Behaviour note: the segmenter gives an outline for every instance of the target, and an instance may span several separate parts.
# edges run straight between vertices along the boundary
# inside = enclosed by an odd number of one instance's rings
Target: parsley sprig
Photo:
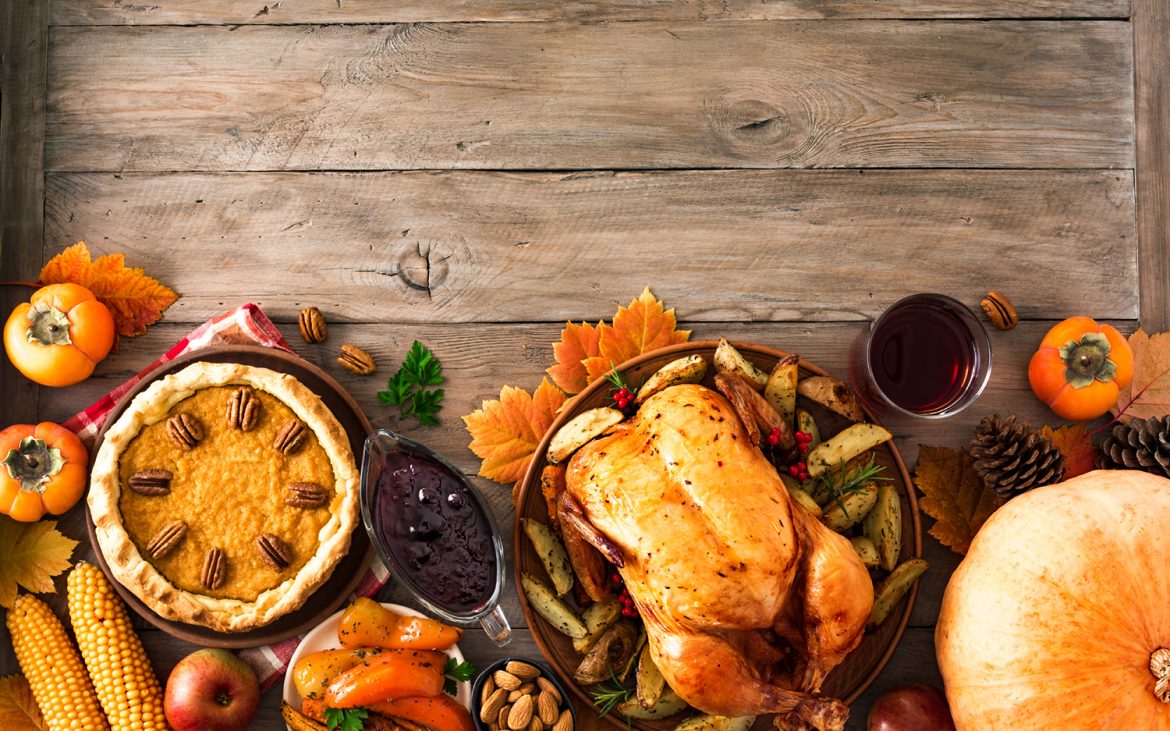
[[[458,662],[455,658],[451,657],[447,659],[444,669],[444,691],[448,694],[454,696],[458,693],[457,682],[468,682],[474,677],[478,667],[468,661]]]
[[[841,462],[835,472],[832,468],[819,478],[830,496],[829,502],[836,502],[841,508],[846,518],[849,518],[848,511],[843,499],[848,494],[861,491],[870,483],[877,481],[891,481],[892,478],[879,474],[885,470],[884,466],[876,463],[876,456],[871,452],[867,464],[849,473],[847,463]]]
[[[368,717],[368,713],[365,709],[357,708],[348,708],[342,709],[328,707],[324,709],[326,727],[332,731],[362,731],[364,727],[364,720]]]
[[[438,426],[437,414],[440,410],[444,392],[442,388],[434,389],[428,388],[445,383],[441,363],[426,346],[416,339],[397,373],[388,380],[387,390],[376,393],[381,405],[396,405],[400,407],[399,419],[405,419],[414,416],[422,426]]]

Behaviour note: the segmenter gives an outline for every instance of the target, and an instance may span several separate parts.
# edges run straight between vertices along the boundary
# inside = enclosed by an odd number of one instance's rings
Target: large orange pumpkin
[[[1166,539],[1170,528],[1170,480],[1138,471],[1095,471],[1056,485],[1033,490],[1004,504],[983,526],[946,589],[936,631],[936,652],[956,726],[960,730],[1048,731],[1082,729],[1097,731],[1156,731],[1170,729],[1170,652],[1157,652],[1170,646],[1170,553]]]

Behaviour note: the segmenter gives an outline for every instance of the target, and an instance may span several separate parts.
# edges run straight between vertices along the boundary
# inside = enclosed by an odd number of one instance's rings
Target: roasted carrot
[[[407,697],[386,701],[369,706],[368,711],[410,721],[427,727],[433,731],[473,731],[474,724],[468,711],[451,696],[443,693],[433,697]]]
[[[313,720],[321,723],[325,723],[325,710],[327,707],[323,699],[316,699],[304,698],[302,701],[301,714]]]
[[[375,601],[363,597],[355,600],[344,612],[339,623],[338,638],[343,647],[355,647],[368,646],[395,649],[445,650],[453,645],[461,638],[462,630],[429,618],[404,616],[384,607]]]
[[[360,665],[342,673],[331,682],[325,692],[326,705],[336,708],[364,707],[390,699],[414,696],[438,696],[442,691],[446,656],[440,652],[411,650],[389,650],[373,659],[368,665]]]
[[[323,697],[325,690],[333,679],[342,673],[358,665],[371,661],[381,653],[381,648],[361,648],[319,651],[304,656],[297,662],[292,671],[294,684],[299,695],[303,698],[319,699]]]

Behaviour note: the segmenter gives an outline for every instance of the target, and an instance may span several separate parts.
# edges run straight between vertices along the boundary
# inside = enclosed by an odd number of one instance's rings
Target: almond
[[[480,712],[480,719],[486,723],[496,720],[501,709],[504,705],[506,700],[507,691],[503,689],[496,689],[483,703]]]
[[[497,725],[502,729],[507,728],[507,720],[511,709],[511,705],[506,705],[501,708],[497,718]]]
[[[513,731],[521,731],[527,728],[533,717],[534,704],[532,695],[524,695],[513,704],[507,719],[507,727]]]
[[[526,731],[544,731],[545,726],[541,719],[534,715],[530,721]]]
[[[518,677],[505,670],[495,670],[493,677],[497,687],[509,691],[516,690],[523,683]]]
[[[494,679],[490,676],[488,676],[481,690],[481,703],[486,703],[488,699],[492,696],[496,689]]]
[[[573,731],[574,725],[571,713],[567,708],[566,710],[562,711],[557,721],[552,727],[551,731]]]
[[[541,672],[537,667],[525,662],[513,660],[508,662],[505,666],[505,670],[523,681],[532,680],[540,676]]]
[[[558,707],[562,700],[560,692],[552,682],[543,677],[538,677],[536,680],[537,685],[543,693],[548,693],[552,698],[554,702]]]
[[[521,688],[511,691],[508,695],[508,701],[513,703],[526,694]]]
[[[557,703],[551,694],[544,690],[542,690],[537,698],[537,708],[540,720],[546,725],[552,725],[557,721],[559,708]]]

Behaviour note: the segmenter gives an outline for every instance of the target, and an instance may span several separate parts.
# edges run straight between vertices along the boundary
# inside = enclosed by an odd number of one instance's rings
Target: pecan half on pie
[[[318,396],[290,375],[246,365],[198,362],[159,380],[139,394],[106,433],[95,461],[88,501],[100,549],[114,576],[160,616],[228,632],[239,632],[262,626],[296,609],[325,582],[349,548],[351,534],[358,520],[358,475],[346,433]]]

